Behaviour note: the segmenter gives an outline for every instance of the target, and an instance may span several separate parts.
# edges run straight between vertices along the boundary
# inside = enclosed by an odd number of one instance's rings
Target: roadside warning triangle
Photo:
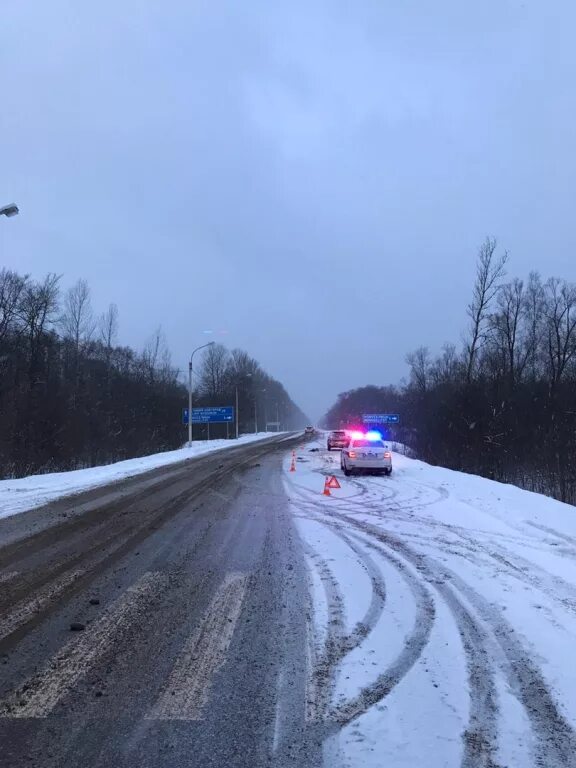
[[[340,484],[338,480],[335,476],[331,476],[327,482],[326,483],[327,487],[334,489],[336,489],[341,488]]]

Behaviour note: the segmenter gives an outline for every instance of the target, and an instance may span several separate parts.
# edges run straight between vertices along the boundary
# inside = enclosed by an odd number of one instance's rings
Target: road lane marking
[[[87,572],[83,569],[66,572],[65,575],[49,584],[37,592],[33,597],[23,600],[16,604],[8,614],[0,620],[0,642],[33,619],[79,578]]]
[[[231,572],[225,577],[200,624],[186,642],[182,651],[174,666],[166,687],[147,718],[165,720],[196,720],[201,718],[203,708],[208,699],[214,673],[223,666],[243,604],[248,578],[246,574]]]
[[[0,622],[0,642],[34,619],[47,608],[70,587],[78,580],[85,576],[104,562],[125,546],[126,541],[121,538],[103,553],[99,553],[91,559],[86,567],[69,569],[41,588],[38,592],[14,605],[10,611]],[[132,529],[133,536],[144,530],[147,524]]]
[[[150,572],[145,574],[136,582],[111,606],[110,610],[76,639],[70,641],[52,657],[44,670],[26,682],[23,686],[0,701],[0,716],[10,718],[42,718],[48,716],[58,703],[79,679],[85,675],[91,666],[115,644],[128,625],[142,614],[153,593],[163,588],[167,581],[166,577],[159,573]]]
[[[0,574],[0,584],[9,582],[10,581],[14,579],[18,576],[20,572],[18,571],[12,571],[10,572],[6,572],[2,574]]]

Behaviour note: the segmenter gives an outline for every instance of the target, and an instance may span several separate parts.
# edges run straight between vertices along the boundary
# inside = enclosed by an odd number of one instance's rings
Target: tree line
[[[49,274],[40,281],[5,268],[0,271],[0,477],[18,477],[34,473],[82,468],[180,447],[187,437],[180,415],[187,402],[187,386],[174,366],[161,328],[155,331],[141,352],[118,344],[118,309],[113,303],[98,317],[93,310],[88,283],[82,279],[64,293],[60,287],[60,276]],[[229,351],[217,344],[206,349],[194,381],[194,405],[233,405],[238,390],[241,433],[265,428],[265,421],[280,421],[283,430],[303,427],[307,419],[290,398],[284,387],[261,368],[257,361],[241,350]],[[210,437],[226,437],[225,425],[213,425]],[[204,431],[197,427],[195,437],[205,437]]]
[[[359,419],[362,413],[397,411],[403,420],[393,436],[406,444],[425,461],[511,483],[576,504],[576,285],[558,278],[544,279],[535,271],[526,279],[506,279],[508,253],[498,253],[496,240],[488,237],[479,250],[471,299],[467,307],[468,326],[461,345],[447,343],[435,357],[423,345],[408,355],[409,380],[399,387],[365,387],[341,394],[323,421],[331,427]]]

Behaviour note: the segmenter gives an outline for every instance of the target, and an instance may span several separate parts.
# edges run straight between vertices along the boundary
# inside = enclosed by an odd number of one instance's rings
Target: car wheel
[[[346,465],[343,466],[344,475],[348,478],[351,474],[351,470],[346,467]]]
[[[389,477],[392,471],[392,469],[390,468],[386,470],[385,474]]]

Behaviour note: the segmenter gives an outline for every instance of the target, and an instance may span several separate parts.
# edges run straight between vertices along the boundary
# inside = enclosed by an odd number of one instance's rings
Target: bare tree
[[[550,383],[552,390],[558,385],[568,365],[576,353],[576,286],[552,277],[546,284],[546,306],[545,310],[547,329],[547,339],[550,379]]]
[[[447,382],[454,383],[462,379],[462,360],[457,353],[456,346],[451,343],[445,343],[442,348],[442,354],[435,359],[430,369],[430,373],[429,377],[435,385],[441,384]]]
[[[223,386],[231,392],[235,385],[246,387],[248,381],[252,381],[252,389],[256,386],[257,380],[264,374],[257,361],[246,352],[240,349],[234,349],[228,354],[224,376]]]
[[[429,355],[429,351],[427,347],[421,346],[406,356],[406,361],[410,368],[410,372],[411,382],[416,389],[422,392],[427,391],[429,380],[431,363]]]
[[[15,272],[3,268],[0,272],[0,341],[12,330],[15,324],[18,319],[20,303],[29,279],[27,275],[21,276]]]
[[[476,275],[472,300],[467,309],[467,313],[470,319],[469,340],[466,345],[466,379],[467,383],[471,382],[478,352],[486,338],[491,305],[499,289],[499,282],[505,273],[505,267],[508,257],[507,251],[498,258],[495,253],[497,244],[495,239],[488,237],[481,247],[478,256]]]
[[[100,317],[98,325],[99,325],[99,333],[100,339],[105,348],[109,352],[116,343],[118,331],[118,308],[116,304],[111,303],[106,311]]]
[[[245,351],[241,349],[233,349],[229,354],[228,364],[231,370],[233,370],[239,375],[245,376],[249,374],[253,375],[261,371],[259,363]]]
[[[526,338],[525,336],[527,363],[531,380],[535,382],[540,372],[541,352],[542,342],[545,330],[544,326],[545,292],[540,276],[537,272],[531,272],[525,291],[525,306]]]
[[[144,370],[144,375],[149,384],[163,384],[176,382],[177,376],[177,371],[171,366],[171,354],[168,347],[165,335],[161,327],[159,325],[147,342],[145,346],[140,359],[140,367]]]
[[[91,306],[90,291],[87,282],[80,278],[66,293],[64,301],[64,307],[59,323],[65,337],[72,341],[76,354],[78,353],[82,342],[89,341],[95,330],[96,324]]]
[[[227,349],[222,344],[215,344],[210,346],[204,351],[201,364],[199,380],[201,393],[209,397],[216,398],[224,393],[226,385],[226,376],[229,354]]]
[[[512,387],[521,378],[528,360],[529,348],[524,339],[525,329],[523,321],[526,304],[523,281],[516,277],[512,282],[502,285],[497,295],[497,310],[491,317],[491,323],[497,347],[501,355],[503,372],[508,378]]]
[[[32,353],[39,339],[55,320],[55,316],[58,309],[59,284],[60,277],[50,272],[42,283],[27,282],[23,289],[19,306],[19,314],[23,323],[24,331],[29,341]]]

